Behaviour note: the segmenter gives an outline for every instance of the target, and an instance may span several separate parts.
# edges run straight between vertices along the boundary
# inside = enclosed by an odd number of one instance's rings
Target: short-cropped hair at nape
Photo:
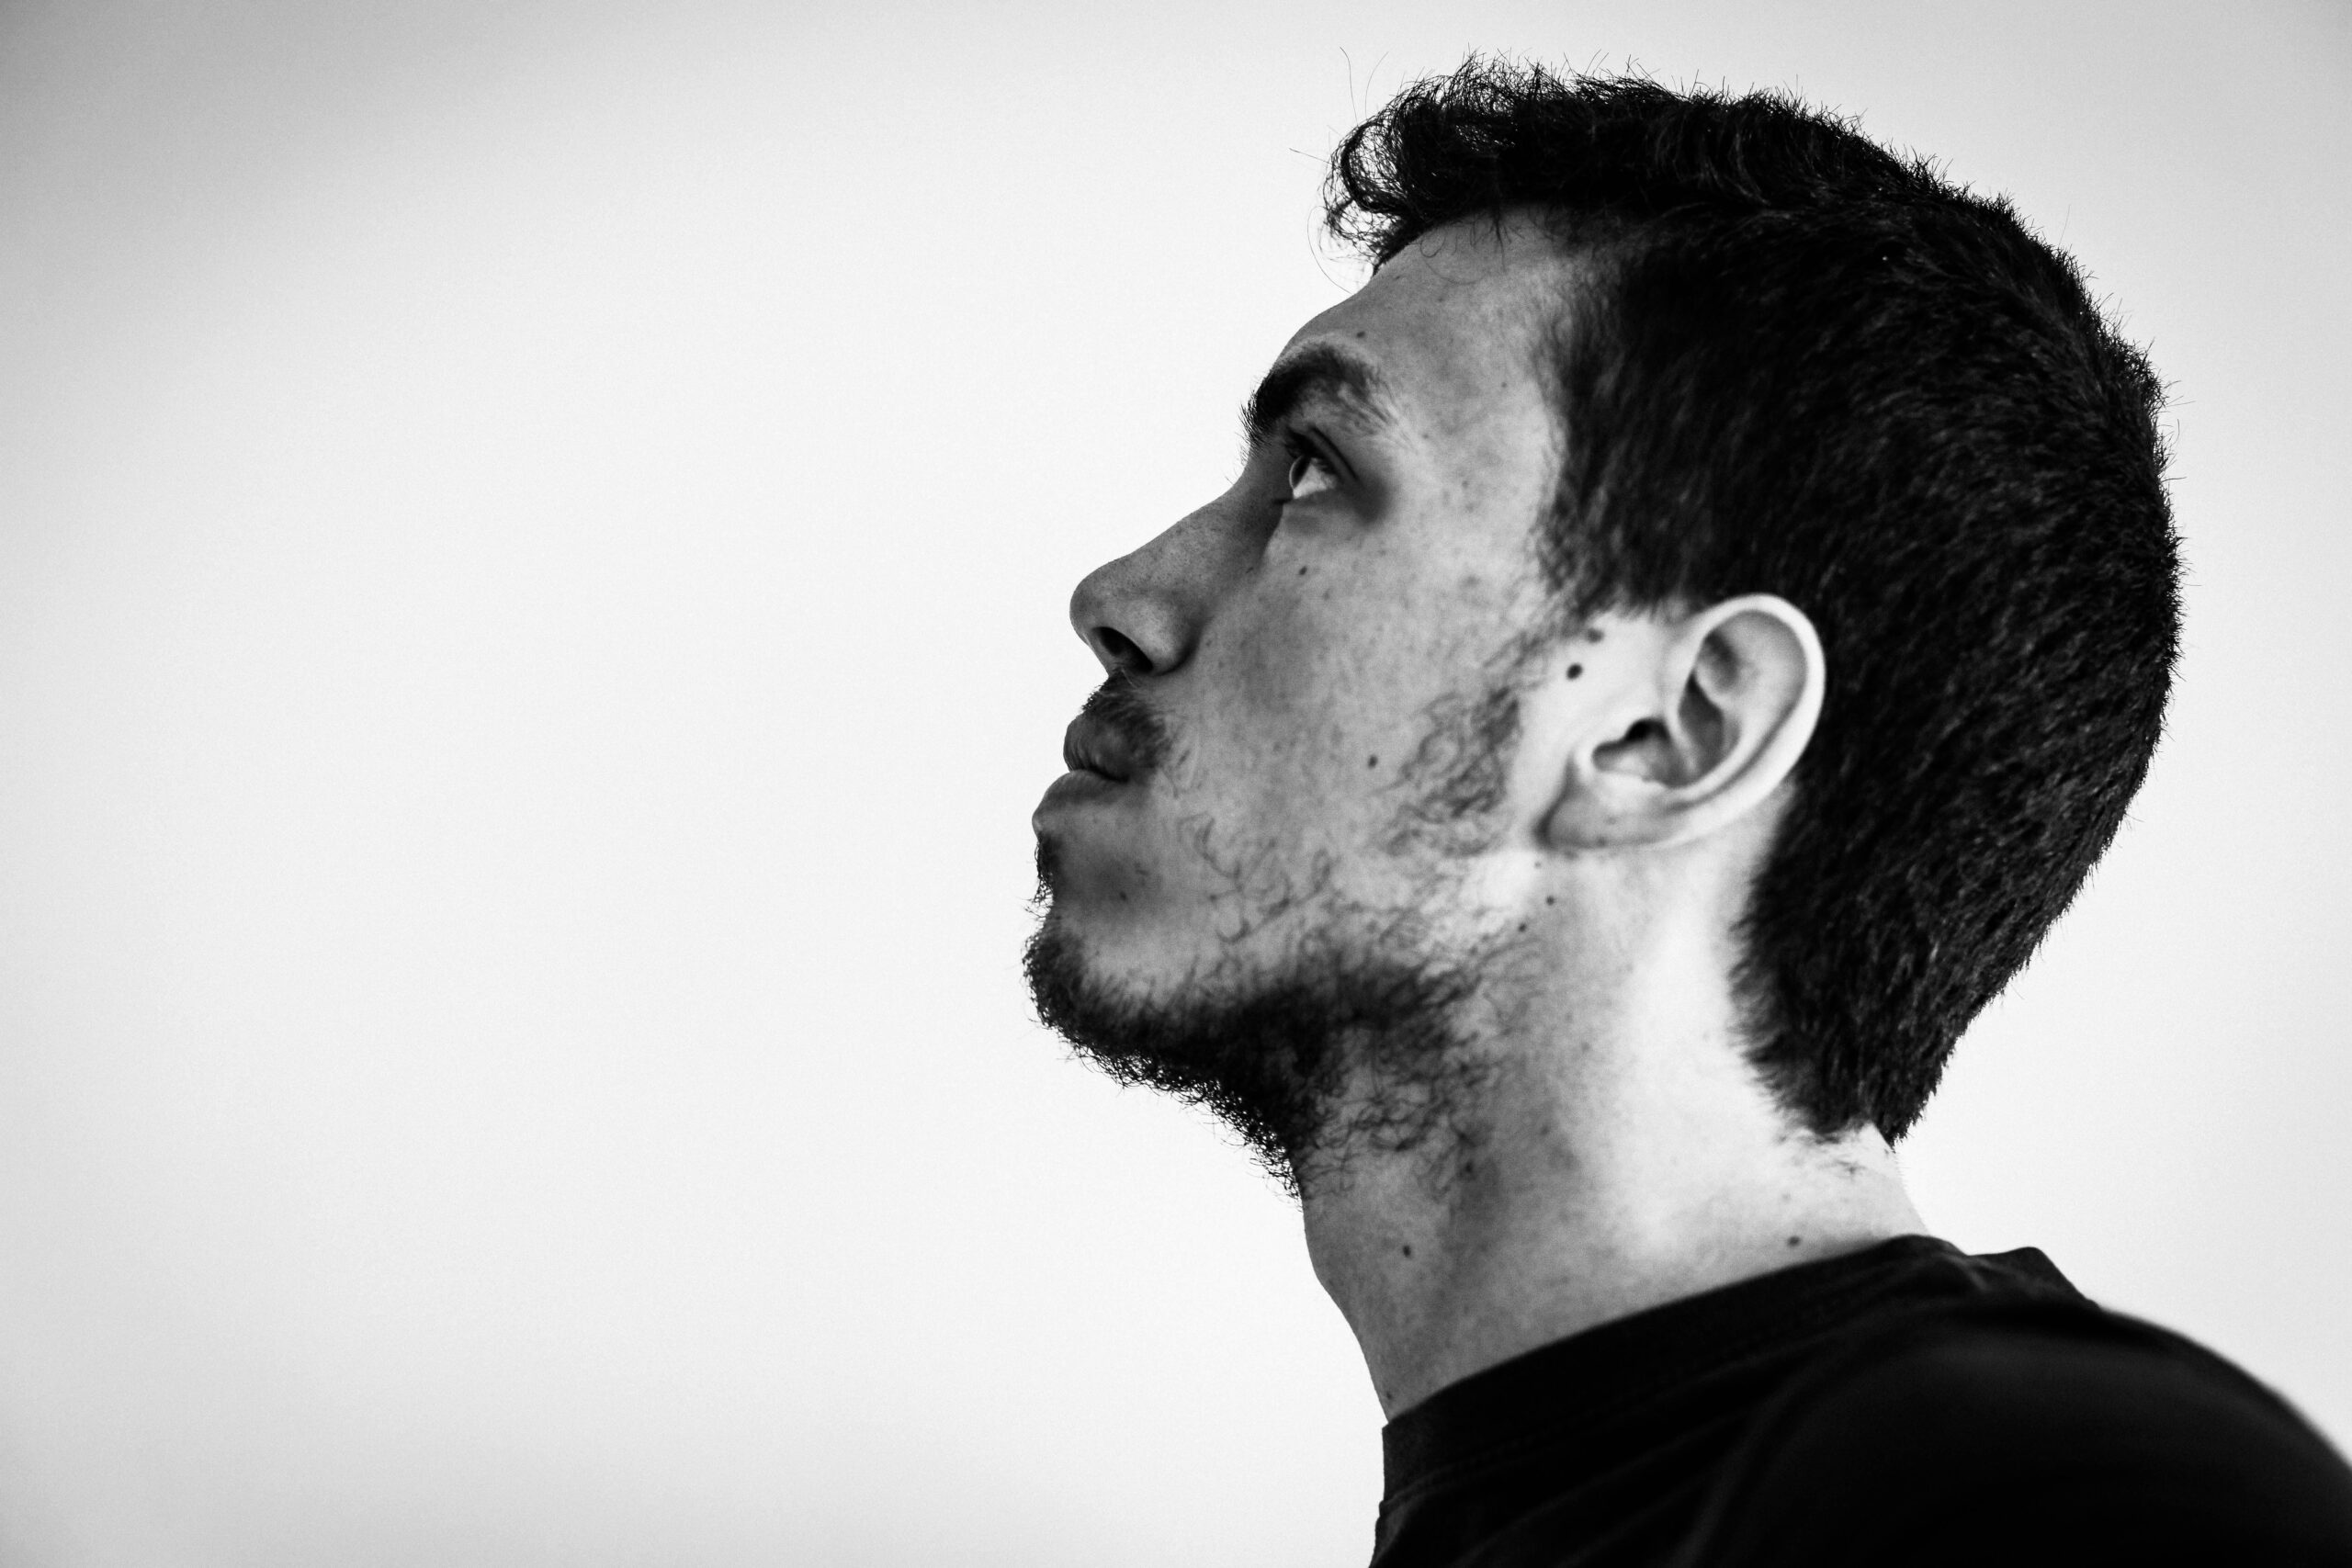
[[[2005,199],[1977,195],[1783,94],[1692,90],[1475,57],[1455,73],[1413,85],[1343,139],[1326,191],[1329,230],[1378,265],[1438,226],[1529,213],[1582,262],[1547,345],[1565,457],[1536,552],[1565,615],[1702,605],[1743,593],[1778,593],[1812,617],[1826,654],[1826,698],[1742,921],[1738,986],[1750,1055],[1786,1109],[1820,1135],[1870,1124],[1896,1138],[1915,1123],[1963,1028],[2025,964],[2114,837],[2157,745],[2179,640],[2178,547],[2165,487],[2159,379],[2090,296],[2078,267],[2030,231]]]

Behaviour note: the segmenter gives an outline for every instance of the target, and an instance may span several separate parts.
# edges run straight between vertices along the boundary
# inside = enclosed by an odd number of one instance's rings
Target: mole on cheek
[[[1584,671],[1580,664],[1571,664],[1566,671],[1566,679],[1573,680],[1579,678]]]

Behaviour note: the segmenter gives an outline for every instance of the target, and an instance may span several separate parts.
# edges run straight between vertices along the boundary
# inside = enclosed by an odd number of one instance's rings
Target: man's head
[[[2155,744],[2176,641],[2176,571],[2147,365],[2106,327],[2074,271],[2008,213],[1792,104],[1479,65],[1410,90],[1346,139],[1334,161],[1329,221],[1378,264],[1365,289],[1301,330],[1252,400],[1250,457],[1227,494],[1080,586],[1072,615],[1113,678],[1071,734],[1079,777],[1057,786],[1037,819],[1051,908],[1030,953],[1041,1013],[1120,1072],[1200,1097],[1292,1163],[1359,1136],[1425,1137],[1535,993],[1599,1010],[1615,949],[1677,904],[1715,910],[1724,940],[1691,952],[1736,1004],[1747,1055],[1794,1121],[1818,1134],[1911,1124],[1962,1026],[2023,963],[2111,837]]]

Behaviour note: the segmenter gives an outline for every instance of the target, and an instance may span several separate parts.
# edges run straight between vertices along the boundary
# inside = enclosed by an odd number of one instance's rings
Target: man
[[[2100,318],[2075,270],[2012,216],[1798,105],[1476,63],[1409,90],[1343,141],[1331,172],[1329,222],[1377,265],[1364,288],[1300,329],[1248,403],[1249,461],[1229,491],[1080,585],[1072,619],[1110,677],[1068,733],[1065,774],[1035,815],[1046,911],[1028,956],[1040,1016],[1112,1072],[1212,1106],[1295,1189],[1314,1267],[1358,1336],[1389,1423],[1376,1565],[2134,1562],[2352,1562],[2352,1473],[2286,1405],[2209,1352],[2092,1306],[2036,1251],[1973,1258],[1922,1235],[1893,1157],[1967,1021],[2023,963],[2112,837],[2156,744],[2177,642],[2177,567],[2148,364]]]

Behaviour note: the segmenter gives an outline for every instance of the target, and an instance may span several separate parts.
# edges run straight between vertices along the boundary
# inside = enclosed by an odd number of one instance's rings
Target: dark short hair
[[[2114,836],[2157,744],[2178,640],[2177,548],[2164,484],[2158,379],[2088,296],[2079,270],[2028,230],[2005,200],[1977,196],[1783,95],[1692,91],[1478,60],[1412,86],[1346,137],[1334,156],[1326,200],[1331,231],[1381,263],[1436,226],[1531,210],[1587,261],[1589,282],[1566,298],[1550,352],[1566,455],[1538,553],[1569,615],[1707,604],[1750,592],[1781,594],[1813,618],[1827,654],[1828,694],[1743,922],[1740,986],[1752,1057],[1785,1106],[1823,1134],[1868,1123],[1897,1137],[1916,1121],[1962,1029],[2028,959]]]

